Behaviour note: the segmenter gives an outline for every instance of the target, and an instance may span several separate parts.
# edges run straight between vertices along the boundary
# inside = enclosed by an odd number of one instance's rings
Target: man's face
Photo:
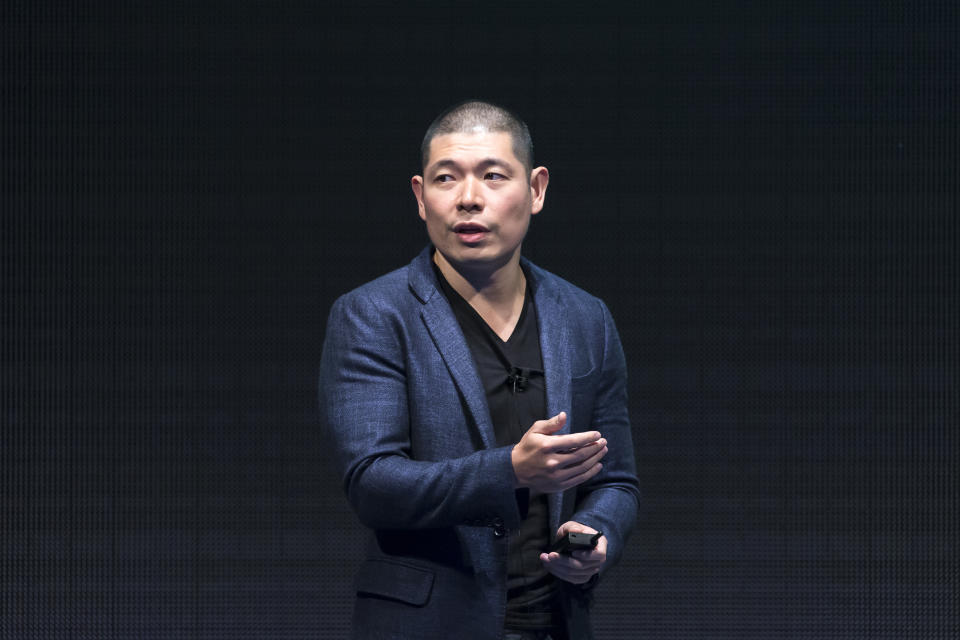
[[[542,208],[548,177],[546,168],[538,167],[528,176],[523,165],[514,155],[511,136],[507,133],[482,130],[477,132],[445,134],[431,139],[427,165],[422,176],[413,176],[412,187],[418,203],[419,215],[425,221],[431,242],[448,262],[460,270],[494,270],[519,257],[520,246],[529,226],[530,216],[539,212]]]

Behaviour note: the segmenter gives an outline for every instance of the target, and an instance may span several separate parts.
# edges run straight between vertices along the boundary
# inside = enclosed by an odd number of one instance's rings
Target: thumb
[[[531,427],[529,432],[550,435],[562,429],[566,422],[567,417],[565,412],[561,412],[548,420],[540,420],[535,422]]]
[[[593,528],[576,521],[567,521],[561,525],[557,531],[557,538],[562,537],[568,533],[588,533],[593,534],[598,532]]]

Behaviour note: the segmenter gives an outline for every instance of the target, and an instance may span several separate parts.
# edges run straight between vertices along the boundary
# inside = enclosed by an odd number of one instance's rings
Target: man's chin
[[[461,273],[492,273],[511,263],[515,254],[519,257],[519,252],[505,254],[479,248],[475,250],[461,250],[453,252],[438,251],[449,265]]]

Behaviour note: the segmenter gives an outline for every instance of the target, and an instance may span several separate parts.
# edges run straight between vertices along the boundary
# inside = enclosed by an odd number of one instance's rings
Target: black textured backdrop
[[[327,309],[337,295],[412,258],[426,240],[408,187],[422,130],[439,109],[464,96],[506,101],[527,117],[552,180],[545,212],[536,218],[526,250],[530,258],[605,298],[618,321],[630,364],[631,407],[645,504],[625,560],[600,589],[595,621],[599,638],[956,638],[958,633],[958,76],[958,22],[952,1],[903,3],[657,3],[625,13],[602,4],[571,13],[523,2],[506,9],[413,3],[117,2],[5,2],[2,12],[2,254],[0,495],[0,634],[4,638],[344,638],[362,534],[326,464],[315,412],[315,381]]]

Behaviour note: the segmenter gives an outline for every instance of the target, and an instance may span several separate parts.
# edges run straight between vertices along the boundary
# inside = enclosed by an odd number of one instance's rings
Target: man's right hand
[[[511,457],[518,488],[528,488],[539,493],[550,493],[559,492],[578,485],[593,477],[603,468],[600,460],[607,452],[606,440],[596,431],[558,435],[552,435],[564,427],[567,416],[562,412],[551,418],[535,422],[512,450]]]

